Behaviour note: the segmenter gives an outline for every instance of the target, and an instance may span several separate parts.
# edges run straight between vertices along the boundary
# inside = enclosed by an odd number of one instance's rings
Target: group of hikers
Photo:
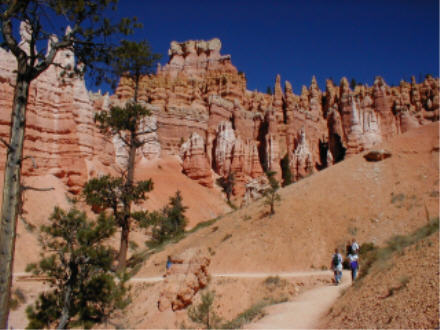
[[[354,237],[352,241],[347,243],[346,250],[346,259],[348,263],[350,270],[351,268],[352,281],[355,281],[359,268],[359,255],[358,257],[359,250],[359,246]],[[334,272],[334,279],[336,286],[340,283],[342,279],[343,259],[340,253],[338,248],[336,248],[332,258],[332,263],[331,267]]]

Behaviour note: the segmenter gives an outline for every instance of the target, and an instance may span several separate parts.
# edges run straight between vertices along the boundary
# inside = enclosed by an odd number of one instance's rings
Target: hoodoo
[[[439,119],[439,79],[429,76],[421,83],[402,81],[399,86],[388,86],[382,77],[376,77],[373,86],[357,85],[352,91],[346,78],[341,79],[339,86],[327,79],[325,91],[321,91],[314,76],[308,88],[304,85],[300,95],[294,94],[291,84],[286,80],[283,92],[280,75],[276,77],[273,95],[247,90],[246,76],[233,65],[229,55],[221,55],[221,43],[218,39],[170,43],[168,64],[158,67],[156,74],[143,76],[140,83],[139,98],[153,113],[144,126],[157,128],[148,137],[148,141],[139,152],[137,160],[149,160],[169,154],[181,156],[182,171],[189,177],[208,187],[212,187],[216,177],[234,174],[234,196],[243,197],[248,189],[256,190],[255,182],[262,182],[266,170],[276,171],[279,179],[282,175],[281,160],[288,154],[290,170],[295,180],[376,145],[393,136]],[[24,165],[24,176],[50,173],[62,179],[70,191],[76,193],[88,178],[108,172],[124,163],[126,155],[117,138],[109,139],[100,134],[93,123],[94,113],[115,104],[122,104],[134,96],[133,83],[123,76],[113,96],[89,93],[82,78],[63,76],[56,67],[51,67],[32,84],[29,106],[29,116],[25,148],[25,154],[34,158],[37,168],[30,162]],[[8,134],[14,82],[14,56],[0,48],[0,103],[1,109],[0,136],[6,139]],[[74,61],[73,53],[59,53],[58,61]],[[1,148],[0,156],[5,158],[5,148]]]

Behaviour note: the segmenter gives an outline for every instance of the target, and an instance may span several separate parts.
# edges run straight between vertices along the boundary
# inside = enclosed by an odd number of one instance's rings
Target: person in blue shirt
[[[169,269],[172,265],[171,257],[169,256],[167,256],[166,269],[166,270],[170,270]]]

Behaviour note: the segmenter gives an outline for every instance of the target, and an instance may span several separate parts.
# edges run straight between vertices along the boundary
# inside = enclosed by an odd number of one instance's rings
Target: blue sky
[[[325,88],[325,79],[331,77],[338,82],[344,76],[371,85],[376,75],[382,75],[389,84],[397,84],[403,77],[407,80],[414,74],[417,79],[428,72],[438,77],[439,57],[439,0],[298,0],[284,1],[236,0],[216,1],[212,0],[170,1],[120,0],[118,16],[136,16],[145,26],[131,38],[147,38],[154,51],[163,54],[162,64],[168,60],[167,51],[172,40],[183,41],[190,39],[210,39],[217,36],[222,42],[222,54],[230,54],[234,65],[241,71],[245,72],[248,79],[248,89],[265,91],[267,86],[273,86],[276,74],[280,74],[283,82],[288,79],[293,85],[294,92],[299,94],[302,84],[310,85],[312,75],[316,75],[321,89]]]

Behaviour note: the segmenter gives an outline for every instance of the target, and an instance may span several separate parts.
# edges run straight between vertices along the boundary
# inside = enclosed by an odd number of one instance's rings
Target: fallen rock
[[[364,157],[367,161],[380,161],[387,158],[391,157],[391,155],[392,155],[390,151],[382,149],[378,149],[380,150],[372,150],[365,154]]]

